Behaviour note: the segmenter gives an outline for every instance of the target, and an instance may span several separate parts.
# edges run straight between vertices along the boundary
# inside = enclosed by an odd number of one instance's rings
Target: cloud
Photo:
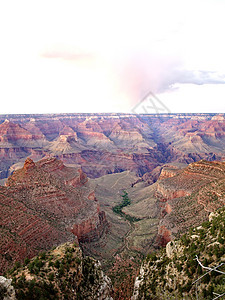
[[[185,68],[185,63],[181,57],[177,56],[161,54],[150,52],[146,53],[140,53],[137,55],[129,58],[125,58],[120,67],[121,69],[120,75],[122,87],[121,88],[127,90],[134,102],[139,101],[149,92],[156,94],[172,91],[175,87],[177,88],[181,85],[185,85],[192,84],[197,86],[204,85],[225,85],[225,73],[212,71],[213,70],[201,70],[195,69],[193,70]]]
[[[68,61],[79,62],[91,62],[95,61],[96,57],[94,53],[92,53],[85,51],[68,47],[64,47],[54,46],[54,45],[51,47],[43,51],[42,52],[40,56],[44,58],[53,59],[60,59]]]
[[[99,78],[99,90],[111,85],[113,87],[108,90],[111,95],[114,88],[115,98],[125,95],[129,101],[131,106],[134,105],[143,98],[147,93],[151,92],[155,94],[160,94],[180,88],[180,85],[186,85],[191,84],[198,85],[206,85],[225,84],[225,74],[208,70],[192,70],[185,68],[185,63],[181,57],[172,53],[168,54],[168,50],[156,49],[129,49],[130,51],[111,52],[107,51],[98,53],[99,52],[89,51],[73,46],[52,45],[42,52],[41,58],[60,60],[78,64],[82,67],[88,68],[95,71]],[[85,85],[89,86],[90,82],[88,80],[89,76],[84,76]],[[106,94],[106,100],[110,97]]]
[[[159,92],[163,92],[172,89],[174,85],[179,84],[193,84],[197,85],[212,84],[225,84],[225,74],[222,74],[214,71],[202,70],[192,70],[172,68],[173,69],[166,70],[159,88]]]

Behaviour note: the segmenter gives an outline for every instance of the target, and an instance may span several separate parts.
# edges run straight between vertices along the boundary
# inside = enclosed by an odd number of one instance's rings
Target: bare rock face
[[[30,132],[20,126],[21,125],[15,124],[13,123],[8,120],[4,120],[6,121],[0,125],[0,141],[3,142],[12,142],[18,140],[31,140],[32,138],[32,134],[30,134]]]
[[[106,216],[104,211],[99,212],[97,211],[94,215],[90,216],[87,220],[82,220],[78,223],[73,225],[71,228],[72,233],[77,236],[79,241],[84,242],[97,241],[103,234],[107,224]]]
[[[179,240],[177,241],[172,241],[167,243],[166,248],[166,254],[168,258],[173,259],[175,257],[180,257],[182,256],[184,251],[184,247],[182,246],[180,241]]]
[[[32,159],[28,158],[27,158],[24,164],[24,169],[27,170],[35,166],[35,164]]]
[[[177,175],[179,169],[177,167],[171,166],[166,166],[162,168],[159,178],[160,180],[163,179],[172,177],[176,175]]]
[[[0,267],[2,271],[11,265],[13,261],[22,259],[26,257],[31,257],[41,250],[48,249],[53,246],[73,239],[73,234],[77,236],[79,241],[86,241],[97,240],[104,233],[107,226],[105,215],[101,210],[98,202],[90,188],[86,175],[80,169],[67,167],[60,161],[55,158],[50,158],[39,161],[35,163],[29,157],[25,162],[23,168],[15,171],[8,179],[6,183],[6,187],[0,187],[0,205],[3,212],[0,217],[1,232],[0,239]]]
[[[180,189],[179,190],[177,186],[177,190],[174,188],[168,185],[165,185],[165,182],[158,182],[157,185],[157,189],[156,193],[158,197],[161,197],[161,201],[165,201],[170,200],[176,198],[187,196],[191,193],[189,191],[182,188]],[[166,182],[167,184],[167,181]]]
[[[143,277],[145,273],[143,266],[142,265],[139,272],[139,276],[137,277],[136,277],[134,285],[134,289],[133,294],[131,298],[131,300],[138,300],[139,294],[139,288],[143,281]]]
[[[207,220],[209,213],[225,205],[225,163],[216,161],[212,162],[201,160],[201,161],[194,163],[183,169],[177,171],[176,175],[158,180],[156,184],[156,193],[155,195],[161,208],[161,219],[159,227],[157,240],[160,245],[163,246],[174,237],[185,231],[192,226],[196,226],[206,220]]]
[[[0,276],[0,293],[1,299],[6,300],[16,300],[15,290],[14,288],[11,284],[12,280],[10,279],[8,279],[2,276]]]
[[[163,225],[159,226],[157,241],[157,244],[162,247],[164,247],[168,244],[167,243],[171,241],[171,231],[168,229]]]
[[[65,184],[67,185],[71,185],[75,187],[81,186],[88,182],[87,175],[81,170],[83,169],[79,169],[77,170],[78,172],[78,176],[71,178],[72,179],[65,180]]]
[[[42,213],[36,212],[26,204],[26,200],[21,192],[18,188],[12,188],[0,187],[0,206],[1,210],[0,221],[0,266],[1,274],[7,269],[11,267],[15,261],[22,261],[26,257],[33,257],[36,253],[50,248],[56,245],[73,239],[73,235],[66,230],[65,227],[56,225],[51,222]]]
[[[77,140],[77,133],[69,126],[65,125],[61,131],[60,131],[59,135],[63,137],[64,139],[73,138],[76,142]]]

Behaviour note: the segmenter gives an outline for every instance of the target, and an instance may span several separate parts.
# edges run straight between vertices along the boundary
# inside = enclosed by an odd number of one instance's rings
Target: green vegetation
[[[42,252],[36,257],[30,260],[26,259],[23,266],[17,263],[13,269],[6,274],[6,277],[11,278],[16,292],[16,296],[18,300],[27,300],[32,299],[36,300],[79,299],[95,299],[96,294],[103,279],[100,266],[94,259],[88,257],[83,258],[79,247],[75,244],[66,243],[48,252]]]
[[[131,216],[127,214],[126,214],[121,210],[125,207],[131,204],[131,200],[129,199],[128,194],[126,191],[123,191],[123,195],[121,196],[123,199],[121,203],[117,205],[112,208],[114,213],[118,214],[122,217],[123,217],[131,223],[136,222],[141,220],[141,219],[134,217],[136,216]]]
[[[124,206],[125,207],[131,204],[131,202],[128,196],[128,193],[125,191],[123,191],[124,194],[122,196],[123,200],[122,203],[119,204],[113,207],[113,212],[117,214],[121,214],[119,215],[123,214],[122,210]]]
[[[211,221],[204,222],[202,225],[191,229],[178,240],[169,243],[165,249],[161,249],[158,253],[149,254],[143,264],[144,276],[141,276],[142,280],[139,290],[139,299],[167,299],[213,299],[213,293],[221,294],[225,292],[225,275],[212,271],[207,274],[207,270],[201,267],[196,260],[196,254],[203,266],[213,268],[225,262],[225,246],[224,242],[225,230],[225,209],[221,209],[216,212]],[[225,264],[222,264],[218,270],[225,272]],[[193,282],[201,277],[203,276],[196,284]]]

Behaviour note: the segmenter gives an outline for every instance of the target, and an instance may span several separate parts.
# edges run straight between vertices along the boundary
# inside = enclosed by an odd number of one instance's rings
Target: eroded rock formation
[[[5,187],[0,187],[0,204],[2,211],[0,218],[0,266],[1,272],[16,260],[19,261],[27,256],[31,257],[36,253],[42,249],[46,249],[63,242],[74,239],[72,233],[78,237],[78,240],[84,241],[97,240],[103,233],[107,224],[105,213],[101,210],[98,202],[89,186],[86,175],[79,169],[66,167],[62,162],[54,158],[45,159],[35,163],[29,158],[25,162],[23,168],[16,171],[8,178]]]
[[[179,170],[171,177],[159,179],[156,184],[156,191],[155,195],[157,198],[161,207],[161,220],[158,233],[158,241],[160,245],[165,245],[173,236],[186,231],[189,227],[200,224],[202,222],[207,219],[209,213],[225,205],[225,163],[216,161],[212,162],[201,160],[201,161],[194,163],[183,169]]]
[[[1,160],[0,167],[0,177],[5,179],[12,169],[16,169],[12,165],[29,157],[36,161],[48,155],[55,156],[71,165],[79,165],[89,177],[94,178],[104,175],[129,170],[134,171],[138,176],[142,176],[146,173],[150,174],[156,167],[168,163],[175,162],[188,164],[202,159],[213,160],[220,160],[224,159],[225,139],[225,124],[224,117],[220,115],[163,115],[159,117],[152,115],[95,114],[59,114],[57,115],[14,115],[0,116],[0,156]]]

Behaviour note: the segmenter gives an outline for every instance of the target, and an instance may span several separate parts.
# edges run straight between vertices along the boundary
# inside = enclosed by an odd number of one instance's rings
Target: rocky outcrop
[[[167,244],[167,243],[171,241],[171,231],[167,229],[164,225],[160,225],[162,226],[159,226],[158,234],[156,244],[157,242],[157,245],[161,247],[165,247]]]
[[[13,286],[11,285],[12,281],[11,279],[8,279],[2,276],[0,276],[0,296],[2,300],[16,300],[15,290]]]
[[[65,180],[65,184],[68,185],[73,185],[71,186],[76,187],[84,185],[88,181],[87,176],[82,170],[83,169],[78,169],[77,172],[78,172],[78,176],[71,178],[73,179]]]
[[[145,273],[145,271],[142,265],[140,268],[140,269],[138,277],[136,277],[134,285],[134,289],[133,294],[131,298],[131,300],[138,300],[139,295],[139,291],[140,285],[141,285],[143,281],[143,277]]]
[[[173,186],[165,185],[165,182],[157,182],[157,186],[156,195],[162,202],[167,201],[172,199],[186,196],[190,195],[190,192],[184,189],[177,189]],[[166,181],[166,184],[168,184],[168,181]]]
[[[160,180],[163,179],[172,177],[176,175],[177,175],[179,169],[177,167],[165,166],[164,166],[161,171],[159,178]]]
[[[0,277],[0,287],[1,285],[1,278],[4,278],[4,284],[14,297],[15,298],[2,298],[5,299],[45,299],[62,299],[67,298],[73,300],[78,299],[101,300],[114,300],[111,296],[112,292],[112,284],[110,278],[103,273],[100,262],[90,257],[83,257],[82,252],[76,243],[65,243],[48,252],[43,252],[38,256],[30,260],[26,260],[23,266],[15,266],[13,271],[12,271],[6,275],[13,280],[13,286],[10,285],[12,280],[7,280],[3,277]]]
[[[78,141],[77,134],[70,126],[65,125],[61,131],[59,132],[59,136],[65,139],[66,139],[70,138],[75,140],[76,142]]]
[[[107,223],[105,213],[104,211],[99,212],[98,210],[93,214],[88,217],[90,218],[88,218],[73,225],[71,229],[72,233],[77,236],[79,241],[81,242],[85,242],[96,241],[102,236],[104,232],[107,228]]]
[[[35,165],[34,161],[32,159],[28,158],[27,158],[24,164],[24,167],[25,171],[26,171],[34,167]]]

